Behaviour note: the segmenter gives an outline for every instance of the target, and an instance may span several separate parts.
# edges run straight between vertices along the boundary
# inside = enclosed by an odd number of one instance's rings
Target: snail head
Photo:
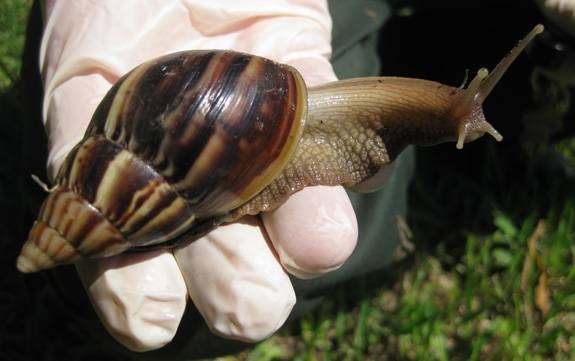
[[[485,133],[489,134],[499,142],[503,139],[502,135],[488,122],[485,119],[482,108],[483,103],[510,66],[531,41],[533,38],[544,30],[544,25],[538,24],[522,39],[516,45],[497,65],[491,73],[485,68],[479,69],[476,75],[469,84],[467,88],[463,89],[458,95],[458,99],[454,101],[450,111],[450,115],[459,122],[456,147],[461,150],[464,144],[480,137]]]

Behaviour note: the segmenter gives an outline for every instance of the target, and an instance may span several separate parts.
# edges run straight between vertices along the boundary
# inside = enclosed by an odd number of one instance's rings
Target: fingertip
[[[328,59],[322,56],[313,56],[309,53],[308,56],[285,58],[281,60],[295,67],[302,75],[308,87],[311,87],[338,80],[337,77]]]
[[[258,342],[271,336],[284,324],[295,304],[296,300],[295,292],[292,287],[278,287],[268,282],[248,278],[233,280],[230,285],[230,296],[238,301],[234,308],[233,312],[219,313],[217,317],[212,318],[209,324],[212,331],[220,336],[245,342]]]
[[[248,342],[256,342],[267,338],[281,327],[289,315],[296,301],[296,296],[288,276],[278,262],[258,223],[252,219],[247,223],[245,218],[240,222],[222,226],[190,244],[175,251],[175,256],[188,286],[189,295],[213,332],[223,337]]]
[[[82,261],[77,264],[77,269],[94,307],[101,321],[110,334],[119,342],[132,351],[141,352],[157,349],[171,341],[174,337],[185,309],[187,295],[185,284],[172,254],[167,251],[157,251],[139,254],[127,254],[108,258]]]
[[[262,215],[263,222],[277,252],[282,264],[289,273],[301,278],[313,278],[334,270],[340,267],[351,255],[357,243],[358,229],[356,218],[350,201],[342,187],[329,187],[320,186],[306,188],[290,197],[286,203],[274,211]]]
[[[164,346],[173,340],[176,330],[166,325],[157,324],[157,317],[152,316],[150,320],[145,320],[145,317],[139,318],[129,318],[126,323],[129,327],[122,326],[114,328],[112,324],[108,322],[107,330],[114,338],[124,346],[134,352],[145,352],[155,350]],[[148,313],[153,314],[157,312],[154,308],[157,306],[152,303],[144,302],[140,302],[140,304],[145,303],[141,309],[140,313],[144,314]],[[130,302],[134,305],[138,304],[138,300],[128,299],[126,300],[118,300],[120,303]]]

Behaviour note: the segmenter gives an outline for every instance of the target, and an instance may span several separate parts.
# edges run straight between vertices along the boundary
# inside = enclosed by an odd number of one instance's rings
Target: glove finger
[[[285,322],[295,303],[295,294],[289,278],[279,263],[256,218],[246,217],[239,222],[222,226],[196,241],[176,250],[174,254],[186,282],[189,295],[213,332],[223,337],[250,342],[259,341],[271,335]]]
[[[153,252],[125,254],[109,258],[84,260],[77,263],[77,269],[84,286],[99,317],[110,334],[119,342],[132,350],[141,352],[160,348],[173,339],[184,312],[187,297],[185,283],[174,258],[170,251],[162,250]]]
[[[274,211],[262,214],[262,220],[277,252],[281,262],[288,272],[300,278],[308,278],[315,277],[340,267],[352,253],[357,242],[358,231],[356,218],[350,201],[342,187],[330,187],[318,186],[303,189],[290,197],[287,202]]]
[[[549,20],[572,36],[575,36],[575,1],[571,0],[537,0],[536,2],[544,14]]]

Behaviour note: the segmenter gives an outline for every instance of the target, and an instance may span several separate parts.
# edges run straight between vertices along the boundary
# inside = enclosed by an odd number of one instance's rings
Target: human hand
[[[77,268],[96,310],[105,326],[116,339],[132,350],[143,351],[161,347],[174,337],[189,296],[214,332],[226,337],[248,341],[257,341],[270,335],[283,324],[295,302],[295,294],[285,270],[299,277],[313,277],[339,267],[353,251],[357,236],[357,226],[349,200],[341,188],[314,187],[297,193],[281,207],[258,218],[250,217],[233,224],[225,225],[187,246],[171,251],[164,250],[79,262]],[[69,150],[81,137],[98,102],[117,78],[142,61],[167,53],[187,49],[225,48],[259,54],[298,68],[309,86],[336,79],[327,59],[330,51],[330,23],[326,4],[312,1],[295,1],[291,4],[268,1],[200,1],[175,1],[169,4],[133,1],[74,2],[70,3],[46,1],[47,24],[42,49],[42,65],[46,88],[44,114],[50,135],[49,172],[53,176]]]

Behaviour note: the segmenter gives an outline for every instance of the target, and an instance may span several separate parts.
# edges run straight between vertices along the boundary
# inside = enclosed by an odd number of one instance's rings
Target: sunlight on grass
[[[0,2],[0,64],[0,92],[7,91],[19,77],[21,52],[24,44],[24,37],[28,11],[32,4],[32,0],[6,0]]]
[[[573,266],[575,259],[575,205],[569,201],[560,209],[550,211],[545,220],[530,216],[518,225],[506,214],[499,212],[494,216],[495,232],[489,236],[469,235],[464,256],[448,268],[441,262],[442,255],[416,255],[416,266],[404,273],[393,288],[382,288],[373,296],[365,299],[349,311],[344,311],[345,297],[341,297],[343,290],[322,305],[319,310],[301,320],[298,327],[284,332],[257,346],[252,351],[219,360],[477,360],[569,360],[575,353],[575,273]]]

